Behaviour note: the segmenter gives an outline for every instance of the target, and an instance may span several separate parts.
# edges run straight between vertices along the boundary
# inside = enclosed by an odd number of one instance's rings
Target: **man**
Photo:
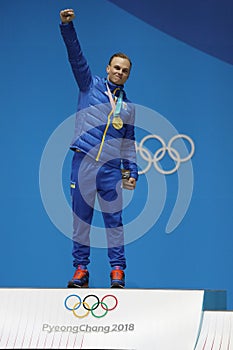
[[[68,287],[88,287],[89,278],[88,265],[90,261],[90,229],[93,216],[95,198],[97,194],[103,216],[106,232],[108,247],[108,256],[112,270],[110,276],[112,288],[125,288],[125,275],[126,261],[124,247],[124,236],[122,220],[122,181],[124,188],[131,190],[135,188],[138,175],[136,160],[134,128],[135,109],[126,96],[124,89],[124,84],[129,77],[132,63],[128,56],[122,53],[114,54],[110,59],[106,69],[107,77],[103,78],[92,76],[89,66],[82,52],[73,23],[75,16],[73,8],[60,11],[61,22],[60,27],[62,36],[67,49],[70,64],[79,89],[78,110],[76,116],[76,121],[74,137],[70,147],[74,152],[71,175],[71,188],[73,219],[73,264],[76,270],[72,278],[68,283]],[[126,179],[122,179],[123,170],[128,170],[129,175]]]

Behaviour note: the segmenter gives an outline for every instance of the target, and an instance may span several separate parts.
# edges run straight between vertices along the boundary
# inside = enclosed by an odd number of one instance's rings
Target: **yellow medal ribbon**
[[[112,124],[115,129],[120,130],[123,126],[123,121],[120,116],[119,114],[120,112],[123,100],[123,91],[121,90],[116,104],[114,103],[112,95],[108,86],[108,84],[105,85],[107,85],[107,89],[110,102],[111,102],[112,110],[114,113],[112,121]]]

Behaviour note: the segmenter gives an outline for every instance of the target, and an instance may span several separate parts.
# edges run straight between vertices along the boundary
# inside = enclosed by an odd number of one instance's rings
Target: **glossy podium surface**
[[[217,291],[191,290],[134,289],[46,289],[2,288],[0,292],[0,348],[64,349],[133,349],[142,350],[146,349],[161,350],[193,350],[198,341],[203,323],[203,313],[207,305],[209,310],[217,310],[226,306],[225,292]]]

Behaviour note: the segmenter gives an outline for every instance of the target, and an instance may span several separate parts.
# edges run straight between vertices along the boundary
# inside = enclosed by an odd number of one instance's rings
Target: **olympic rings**
[[[80,319],[88,316],[90,312],[93,316],[97,318],[101,318],[105,316],[108,312],[113,310],[117,307],[118,303],[118,299],[113,295],[109,294],[104,296],[100,301],[99,297],[96,295],[92,294],[86,295],[82,302],[82,300],[80,296],[76,294],[72,294],[68,296],[67,296],[64,302],[64,305],[67,310],[72,311],[75,317],[80,318]],[[110,307],[103,301],[107,299],[107,298],[111,298],[115,301],[114,302],[113,306]],[[68,300],[72,298],[77,298],[79,301],[72,306],[69,306]],[[100,305],[104,311],[103,314],[97,315],[99,314],[94,313],[94,309],[95,311],[99,306]],[[93,303],[91,307],[90,306],[87,302],[88,297],[89,298],[95,298],[96,302]],[[78,314],[77,311],[82,305],[86,312]]]
[[[99,316],[94,314],[94,311],[93,313],[94,308],[94,306],[98,303],[93,304],[93,309],[93,310],[91,310],[92,315],[97,318],[99,318],[103,317],[108,313],[108,309],[106,304],[102,302],[100,302],[101,306],[103,305],[107,308],[103,310],[106,310],[105,313]]]
[[[70,311],[71,311],[75,310],[79,308],[82,302],[80,296],[79,296],[75,294],[72,294],[70,295],[65,299],[64,304],[66,308]],[[67,306],[67,300],[72,297],[77,297],[79,299],[79,303],[75,304],[76,306],[72,308],[71,308]]]
[[[83,300],[83,305],[85,309],[89,311],[94,310],[99,306],[100,302],[99,298],[95,295],[89,294],[91,295],[87,295]],[[84,304],[86,300],[88,297],[92,297],[96,298],[97,302],[91,307],[93,308],[86,308]],[[94,305],[96,305],[95,309],[94,306]]]
[[[73,313],[75,317],[79,318],[83,318],[87,316],[89,313],[89,309],[87,309],[87,312],[82,315],[78,315],[75,310],[76,310],[77,305],[79,309],[80,305],[81,307],[81,304],[83,304],[84,308],[86,304],[89,308],[89,305],[83,301],[82,303],[77,303],[75,304],[73,309],[72,310]]]
[[[148,135],[144,137],[138,145],[136,143],[136,150],[140,155],[142,159],[148,162],[147,166],[143,170],[139,171],[139,175],[144,174],[150,169],[152,164],[154,164],[155,169],[160,173],[165,175],[172,174],[179,169],[181,163],[189,161],[192,157],[194,153],[195,149],[194,143],[192,139],[188,136],[184,134],[177,134],[170,139],[167,146],[164,140],[160,136],[156,135]],[[186,139],[190,144],[191,150],[187,157],[181,158],[179,152],[172,146],[173,142],[177,139],[182,139],[180,138]],[[172,160],[176,162],[174,168],[170,170],[164,170],[157,164],[165,155],[167,151]],[[161,147],[156,151],[152,158],[150,151],[143,146],[148,139],[156,139],[161,143]]]
[[[116,297],[113,295],[109,294],[105,296],[104,296],[101,301],[102,304],[104,302],[102,301],[106,298],[111,297],[115,300],[115,304],[112,308],[108,308],[108,311],[112,311],[113,310],[117,307],[118,303],[118,301]],[[107,310],[105,308],[102,309]]]

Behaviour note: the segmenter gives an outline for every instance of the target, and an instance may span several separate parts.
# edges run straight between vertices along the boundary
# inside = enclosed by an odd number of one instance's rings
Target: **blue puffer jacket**
[[[136,163],[135,140],[134,131],[135,109],[133,105],[127,98],[122,86],[117,86],[103,78],[96,76],[92,76],[89,66],[82,52],[73,23],[73,22],[66,24],[60,24],[61,33],[65,43],[73,73],[79,87],[78,110],[77,110],[74,136],[70,148],[73,150],[79,150],[89,155],[93,158],[102,163],[108,163],[115,167],[120,167],[122,163],[124,169],[130,170],[131,177],[138,178],[138,171]],[[123,127],[117,130],[112,124],[111,106],[107,92],[107,82],[111,92],[117,97],[121,88],[123,92],[123,101],[120,116],[123,121]]]

